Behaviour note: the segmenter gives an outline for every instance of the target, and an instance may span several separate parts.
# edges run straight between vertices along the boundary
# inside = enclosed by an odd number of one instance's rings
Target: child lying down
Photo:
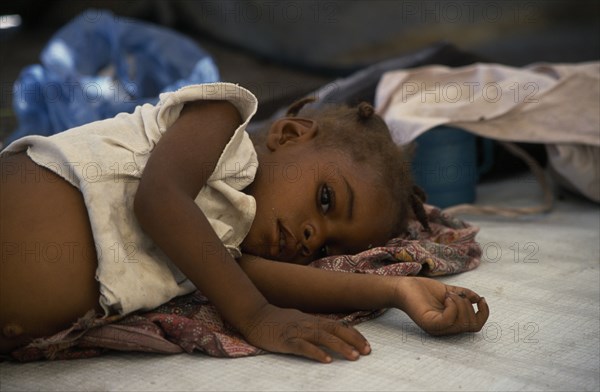
[[[433,335],[480,331],[490,312],[485,299],[469,289],[444,284],[429,278],[340,272],[306,266],[316,260],[335,255],[354,254],[383,245],[406,230],[409,218],[414,217],[429,231],[423,193],[412,182],[403,152],[393,144],[387,126],[368,104],[311,111],[307,99],[299,101],[252,142],[245,128],[257,109],[257,99],[244,88],[226,83],[188,86],[176,92],[161,95],[160,104],[137,107],[134,113],[92,123],[50,137],[30,136],[16,141],[1,152],[2,185],[0,193],[2,258],[0,278],[0,351],[5,354],[39,337],[51,335],[66,328],[90,310],[106,317],[153,309],[179,296],[200,290],[227,323],[237,330],[249,344],[267,351],[299,355],[325,363],[332,361],[331,352],[353,361],[371,352],[368,342],[353,326],[307,313],[335,313],[394,307],[403,310],[419,327]]]

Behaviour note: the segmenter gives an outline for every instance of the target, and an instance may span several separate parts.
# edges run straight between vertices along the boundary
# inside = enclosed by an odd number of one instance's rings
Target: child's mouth
[[[286,245],[285,238],[285,234],[284,229],[283,231],[280,224],[279,229],[279,256],[281,256],[285,248],[285,243]]]
[[[279,237],[278,244],[279,251],[278,258],[283,261],[289,261],[294,260],[297,254],[297,246],[294,246],[294,243],[298,244],[297,243],[292,233],[278,220]]]

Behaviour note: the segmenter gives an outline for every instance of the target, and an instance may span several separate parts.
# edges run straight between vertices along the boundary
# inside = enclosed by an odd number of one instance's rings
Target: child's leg
[[[91,309],[99,309],[99,291],[95,276],[97,261],[91,229],[82,196],[78,190],[54,173],[35,164],[25,153],[0,158],[1,171],[0,186],[0,242],[1,250],[0,275],[0,352],[7,352],[33,338],[53,334],[68,326]]]

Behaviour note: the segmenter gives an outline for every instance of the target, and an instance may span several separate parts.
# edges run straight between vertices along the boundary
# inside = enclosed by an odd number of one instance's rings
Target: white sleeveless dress
[[[211,225],[229,252],[235,257],[240,257],[240,244],[248,233],[256,212],[255,199],[241,191],[253,181],[258,164],[255,149],[245,129],[257,108],[257,98],[246,89],[230,83],[214,83],[185,87],[175,92],[161,94],[158,105],[147,104],[137,107],[132,114],[122,113],[111,119],[99,121],[65,131],[49,137],[29,136],[15,141],[2,151],[2,155],[25,151],[32,160],[58,174],[80,190],[87,207],[98,258],[96,277],[100,284],[100,302],[105,312],[126,314],[138,310],[147,310],[159,306],[174,297],[195,291],[195,287],[176,267],[140,228],[133,211],[133,202],[140,179],[150,154],[164,133],[178,117],[185,103],[198,100],[228,100],[239,110],[243,121],[226,146],[211,176],[194,201],[207,217]]]

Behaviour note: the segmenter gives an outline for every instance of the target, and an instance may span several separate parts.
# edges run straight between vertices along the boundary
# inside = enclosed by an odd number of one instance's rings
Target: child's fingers
[[[481,298],[478,294],[473,291],[469,289],[464,289],[463,287],[462,291],[462,295],[463,295],[470,300],[471,303],[477,303]],[[459,296],[461,296],[461,292],[459,292]]]
[[[455,325],[455,332],[471,331],[475,328],[477,323],[476,316],[473,306],[470,299],[465,295],[453,294],[451,298],[456,303],[458,310],[458,314],[457,321]]]
[[[349,360],[355,360],[359,358],[360,354],[354,347],[343,340],[337,336],[326,331],[321,330],[317,335],[316,333],[316,338],[313,343],[326,347],[331,350],[341,355],[345,358]]]
[[[288,353],[306,357],[307,358],[324,363],[330,363],[332,359],[325,351],[313,344],[301,338],[294,338],[289,340],[288,339],[289,350],[283,351]]]
[[[370,353],[371,349],[369,344],[366,338],[357,330],[353,327],[343,323],[344,322],[337,322],[332,324],[332,326],[329,332],[341,339],[350,345],[354,348],[361,354],[365,355]]]
[[[332,358],[322,349],[319,346],[325,347],[332,351],[341,355],[348,360],[354,360],[358,359],[360,355],[357,350],[342,340],[331,334],[325,331],[316,331],[312,335],[313,339],[307,340],[306,338],[300,337],[294,338],[287,341],[288,348],[285,352],[302,356],[324,363],[328,363],[332,361]]]
[[[454,292],[449,292],[445,301],[445,308],[443,312],[439,327],[433,334],[437,335],[459,333],[470,329],[470,326],[475,323],[475,314],[469,300],[465,297],[460,296]]]
[[[324,347],[336,353],[349,360],[357,360],[361,353],[368,354],[370,348],[366,340],[358,331],[351,327],[346,326],[341,323],[328,321],[327,323],[318,322],[317,327],[303,329],[302,333],[285,341],[287,348],[281,351],[299,355],[325,363],[331,362],[331,357],[320,347]]]
[[[481,298],[478,294],[473,291],[469,289],[457,286],[450,286],[450,292],[457,293],[460,297],[467,298],[473,303],[477,303],[480,299]]]
[[[457,324],[458,328],[456,332],[479,332],[489,317],[489,308],[484,298],[480,297],[477,303],[477,313],[474,309],[470,299],[466,297],[462,298],[456,295],[452,295],[452,298],[457,305],[459,313],[459,320]]]
[[[459,312],[457,304],[452,298],[452,296],[449,292],[444,302],[444,308],[441,314],[437,313],[436,320],[427,328],[423,328],[429,333],[433,335],[441,335],[449,333],[449,329],[455,325]]]
[[[465,291],[458,294],[459,299],[454,296],[453,297],[459,309],[459,313],[464,316],[468,324],[467,330],[470,332],[479,332],[489,317],[489,307],[486,300],[473,292],[469,293],[470,290],[465,289]],[[472,304],[477,304],[477,313],[473,308]]]
[[[475,311],[471,302],[476,298],[466,293],[462,294],[452,291],[448,291],[446,297],[444,304],[445,307],[439,318],[426,329],[429,334],[436,335],[440,335],[464,332],[479,332],[489,317],[489,308],[486,301],[483,297],[479,297],[477,304],[478,312]]]
[[[479,332],[487,320],[489,316],[489,307],[485,298],[481,297],[479,301],[477,303],[478,312],[476,314],[477,326],[478,328],[472,332]]]

